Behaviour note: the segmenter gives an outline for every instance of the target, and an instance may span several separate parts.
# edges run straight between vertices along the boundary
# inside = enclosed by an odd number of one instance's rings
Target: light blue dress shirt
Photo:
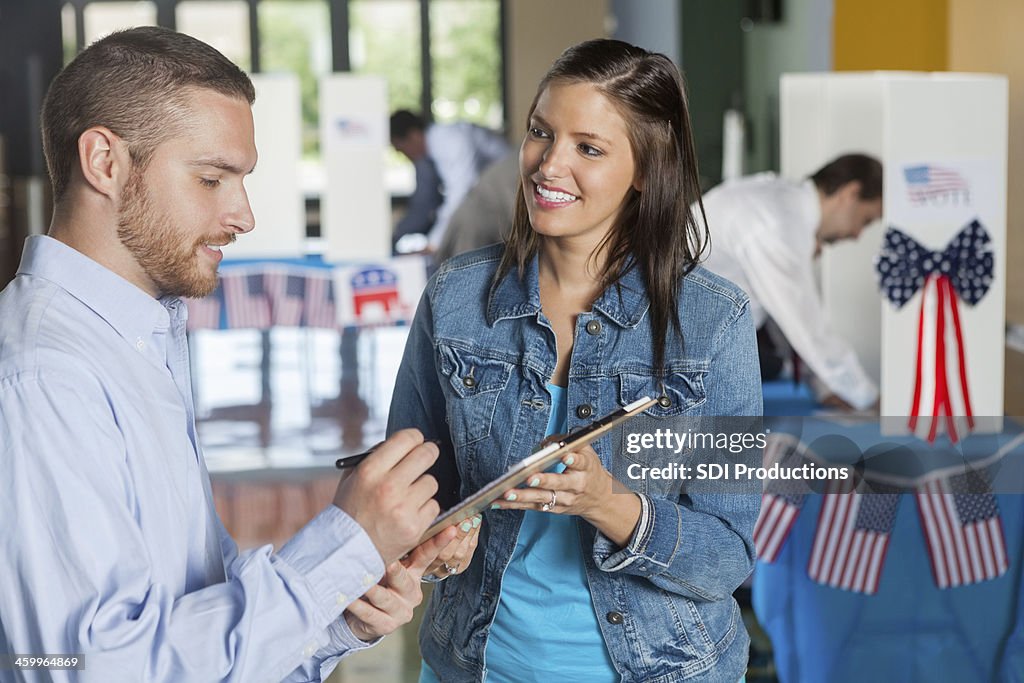
[[[158,300],[61,242],[43,236],[28,238],[17,278],[0,294],[0,578],[0,654],[84,654],[85,671],[44,671],[52,681],[233,681],[322,680],[345,653],[367,646],[346,627],[342,610],[383,576],[383,562],[363,529],[341,510],[330,505],[275,554],[269,545],[240,555],[214,511],[205,463],[197,441],[185,335],[186,307],[175,297]],[[0,681],[21,675],[37,681],[40,672],[0,671]]]

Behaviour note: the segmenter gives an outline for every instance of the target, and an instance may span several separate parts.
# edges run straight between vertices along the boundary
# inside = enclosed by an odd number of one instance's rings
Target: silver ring
[[[556,504],[557,500],[557,494],[553,489],[551,492],[551,500],[548,502],[543,504],[541,508],[542,511],[547,512],[551,510]]]
[[[446,562],[442,562],[442,566],[445,571],[447,575],[452,575],[456,574],[458,570],[458,566],[451,566]]]

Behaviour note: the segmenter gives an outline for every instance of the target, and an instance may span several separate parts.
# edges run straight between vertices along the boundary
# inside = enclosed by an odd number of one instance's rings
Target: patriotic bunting
[[[867,473],[867,479],[829,480],[825,485],[807,566],[808,576],[817,583],[837,589],[871,595],[877,593],[886,560],[900,502],[913,492],[936,586],[943,590],[999,578],[1009,571],[1008,553],[998,503],[991,486],[992,466],[1020,441],[1016,440],[982,461],[936,471],[917,478]],[[759,561],[773,564],[778,558],[808,497],[814,495],[805,485],[802,491],[791,481],[766,481],[760,513],[753,534]],[[821,462],[795,438],[780,440],[772,433],[766,453],[766,465],[778,457]]]

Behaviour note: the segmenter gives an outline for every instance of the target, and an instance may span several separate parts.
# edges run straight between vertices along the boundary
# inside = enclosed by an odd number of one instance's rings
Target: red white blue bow
[[[906,234],[894,228],[887,230],[882,250],[875,263],[881,291],[899,309],[922,289],[921,306],[919,313],[915,385],[908,425],[916,433],[919,418],[930,419],[926,439],[934,442],[943,417],[950,440],[955,444],[959,438],[955,416],[965,416],[968,431],[974,427],[968,384],[958,298],[973,306],[985,296],[993,281],[994,263],[990,237],[979,221],[974,220],[957,234],[942,251],[931,251]]]

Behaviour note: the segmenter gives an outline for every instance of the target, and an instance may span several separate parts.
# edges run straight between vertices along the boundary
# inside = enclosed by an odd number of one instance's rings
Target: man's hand
[[[456,536],[455,526],[449,528],[420,545],[408,557],[390,564],[382,581],[349,606],[344,615],[352,633],[362,640],[369,641],[392,632],[412,619],[414,608],[422,602],[421,579],[428,566],[432,564],[437,556]]]
[[[349,474],[343,477],[334,497],[334,504],[351,516],[366,532],[388,566],[416,545],[424,532],[440,511],[438,503],[432,498],[439,488],[436,479],[424,473],[438,457],[439,451],[436,445],[424,442],[422,434],[413,428],[397,432],[379,446]]]

